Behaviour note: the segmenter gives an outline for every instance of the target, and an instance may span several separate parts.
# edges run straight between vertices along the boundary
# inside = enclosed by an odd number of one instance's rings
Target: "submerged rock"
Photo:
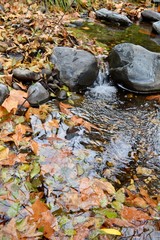
[[[110,73],[112,80],[120,86],[127,89],[131,91],[135,91],[143,93],[151,93],[160,91],[160,53],[156,53],[149,51],[141,46],[128,43],[124,43],[115,46],[112,50],[109,55],[108,62],[109,60]]]
[[[9,95],[9,90],[7,86],[1,83],[0,84],[0,106]]]
[[[150,21],[159,21],[160,19],[160,13],[156,12],[152,10],[144,10],[141,14],[143,20]]]
[[[158,22],[154,22],[152,26],[155,31],[159,34],[160,34],[160,21],[156,21]]]
[[[48,101],[50,96],[48,91],[43,87],[41,83],[38,82],[28,88],[28,97],[29,95],[28,99],[27,99],[31,106],[39,106],[39,105]]]
[[[59,72],[60,81],[64,84],[69,87],[71,91],[77,91],[81,89],[85,89],[86,87],[91,86],[96,79],[98,75],[98,67],[96,59],[94,55],[86,51],[82,50],[78,50],[73,48],[65,47],[55,47],[54,50],[53,54],[51,56],[51,62],[54,63]]]
[[[127,17],[121,14],[119,14],[115,12],[108,10],[104,8],[101,9],[96,11],[96,16],[97,18],[105,20],[111,22],[119,23],[121,25],[128,26],[132,24],[132,21]]]
[[[13,70],[13,77],[20,81],[24,82],[24,83],[28,82],[37,81],[40,79],[40,74],[32,71],[28,69],[22,68],[17,68]]]

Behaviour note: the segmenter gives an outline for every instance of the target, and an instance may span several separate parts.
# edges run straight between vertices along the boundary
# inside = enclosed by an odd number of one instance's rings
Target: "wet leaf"
[[[148,214],[140,210],[135,209],[137,208],[124,206],[123,207],[121,211],[121,215],[122,217],[130,222],[139,221],[143,221],[152,219]]]
[[[103,233],[107,234],[120,236],[121,234],[121,232],[116,229],[110,229],[104,228],[99,231],[102,233]]]
[[[60,111],[63,113],[68,115],[72,113],[70,112],[72,111],[68,110],[74,107],[68,104],[65,104],[61,102],[59,104]]]
[[[9,208],[7,212],[7,215],[12,218],[14,217],[19,213],[20,209],[20,203],[13,203]]]
[[[34,162],[32,166],[33,168],[30,174],[31,178],[34,178],[38,173],[39,175],[40,169],[40,165],[38,164],[40,163]]]
[[[3,147],[5,146],[0,145],[0,161],[5,160],[8,158],[9,152],[9,148]],[[1,163],[0,162],[0,164],[1,164]]]

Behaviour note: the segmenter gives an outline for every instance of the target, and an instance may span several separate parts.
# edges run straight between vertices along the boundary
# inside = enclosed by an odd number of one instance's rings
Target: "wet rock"
[[[20,81],[25,83],[27,82],[38,81],[40,78],[40,74],[32,71],[28,69],[22,68],[17,68],[13,70],[13,77]]]
[[[128,26],[132,24],[132,21],[127,17],[121,14],[119,14],[115,12],[108,10],[104,8],[101,9],[96,11],[96,16],[98,19],[102,19],[110,22],[117,23],[121,25]]]
[[[110,70],[110,74],[113,81],[123,88],[125,88],[131,91],[134,91],[142,93],[151,93],[160,91],[160,54],[149,51],[141,46],[128,43],[124,43],[115,46],[110,53],[108,58]]]
[[[55,64],[56,67],[59,71],[59,77],[61,82],[70,88],[71,91],[77,91],[81,89],[86,89],[86,87],[91,86],[96,79],[98,75],[98,69],[97,62],[95,56],[88,52],[83,50],[78,50],[73,48],[65,47],[58,47],[54,48],[54,51],[51,57],[51,62]]]
[[[150,21],[159,21],[160,19],[160,13],[150,10],[144,10],[141,14],[143,20]]]
[[[38,82],[28,88],[28,102],[29,102],[31,106],[38,106],[43,103],[48,101],[49,99],[49,92],[43,87],[41,83]]]
[[[9,90],[7,86],[1,83],[0,84],[0,106],[9,95]]]
[[[160,34],[160,21],[156,21],[158,22],[154,22],[152,26],[155,31],[159,34]]]
[[[22,53],[17,53],[11,52],[7,54],[7,57],[13,59],[17,62],[20,62],[24,60],[24,57]]]
[[[58,92],[57,97],[59,100],[64,100],[68,98],[67,93],[65,90],[62,90]]]

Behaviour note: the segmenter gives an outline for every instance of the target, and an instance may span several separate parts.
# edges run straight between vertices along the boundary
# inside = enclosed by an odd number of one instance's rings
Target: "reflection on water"
[[[137,168],[138,166],[150,169],[150,176],[158,176],[158,172],[160,165],[160,117],[159,106],[155,103],[146,101],[144,96],[129,94],[120,91],[106,82],[106,83],[95,86],[88,92],[86,97],[79,107],[74,111],[99,127],[102,133],[99,134],[96,132],[88,134],[88,143],[85,139],[84,143],[83,140],[84,136],[81,141],[86,148],[96,151],[101,161],[94,164],[94,170],[103,177],[105,177],[115,182],[121,181],[122,185],[127,183],[132,178],[134,174],[137,174]],[[157,178],[152,183],[152,190],[157,189]],[[103,89],[100,95],[99,88]],[[144,184],[143,178],[140,184]],[[145,178],[149,177],[146,172]],[[98,148],[100,144],[101,148]]]

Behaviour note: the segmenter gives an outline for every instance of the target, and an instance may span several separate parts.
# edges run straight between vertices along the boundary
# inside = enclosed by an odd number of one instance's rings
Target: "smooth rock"
[[[17,68],[13,70],[13,77],[20,81],[27,83],[26,82],[38,81],[40,78],[40,74],[32,71],[28,69],[22,68]]]
[[[152,25],[153,29],[159,34],[160,34],[160,21],[156,21],[158,22],[154,22]]]
[[[50,96],[48,91],[45,89],[41,83],[38,82],[33,85],[31,85],[28,89],[28,102],[29,102],[31,106],[39,106],[39,105],[48,101]]]
[[[143,20],[150,21],[159,21],[160,19],[160,13],[156,12],[152,10],[144,10],[141,14]]]
[[[128,17],[121,14],[119,14],[115,12],[109,10],[105,8],[103,8],[101,9],[96,11],[96,16],[97,18],[105,20],[111,22],[117,23],[121,25],[128,26],[129,26],[133,23],[132,22]]]
[[[2,83],[0,83],[0,106],[9,95],[9,90],[7,86]]]
[[[111,51],[108,58],[109,63],[110,73],[111,79],[121,87],[129,90],[134,92],[145,93],[151,93],[160,91],[160,53],[156,53],[149,51],[141,46],[128,43],[124,43],[115,46]]]
[[[70,88],[71,91],[77,91],[81,89],[86,89],[86,87],[91,86],[96,79],[98,75],[98,67],[96,59],[94,55],[86,51],[82,50],[78,50],[73,48],[65,47],[55,47],[54,50],[53,54],[51,56],[51,62],[54,63],[59,72],[59,77],[61,82]]]
[[[68,98],[67,93],[65,90],[60,90],[57,95],[57,98],[60,100],[64,100]]]

